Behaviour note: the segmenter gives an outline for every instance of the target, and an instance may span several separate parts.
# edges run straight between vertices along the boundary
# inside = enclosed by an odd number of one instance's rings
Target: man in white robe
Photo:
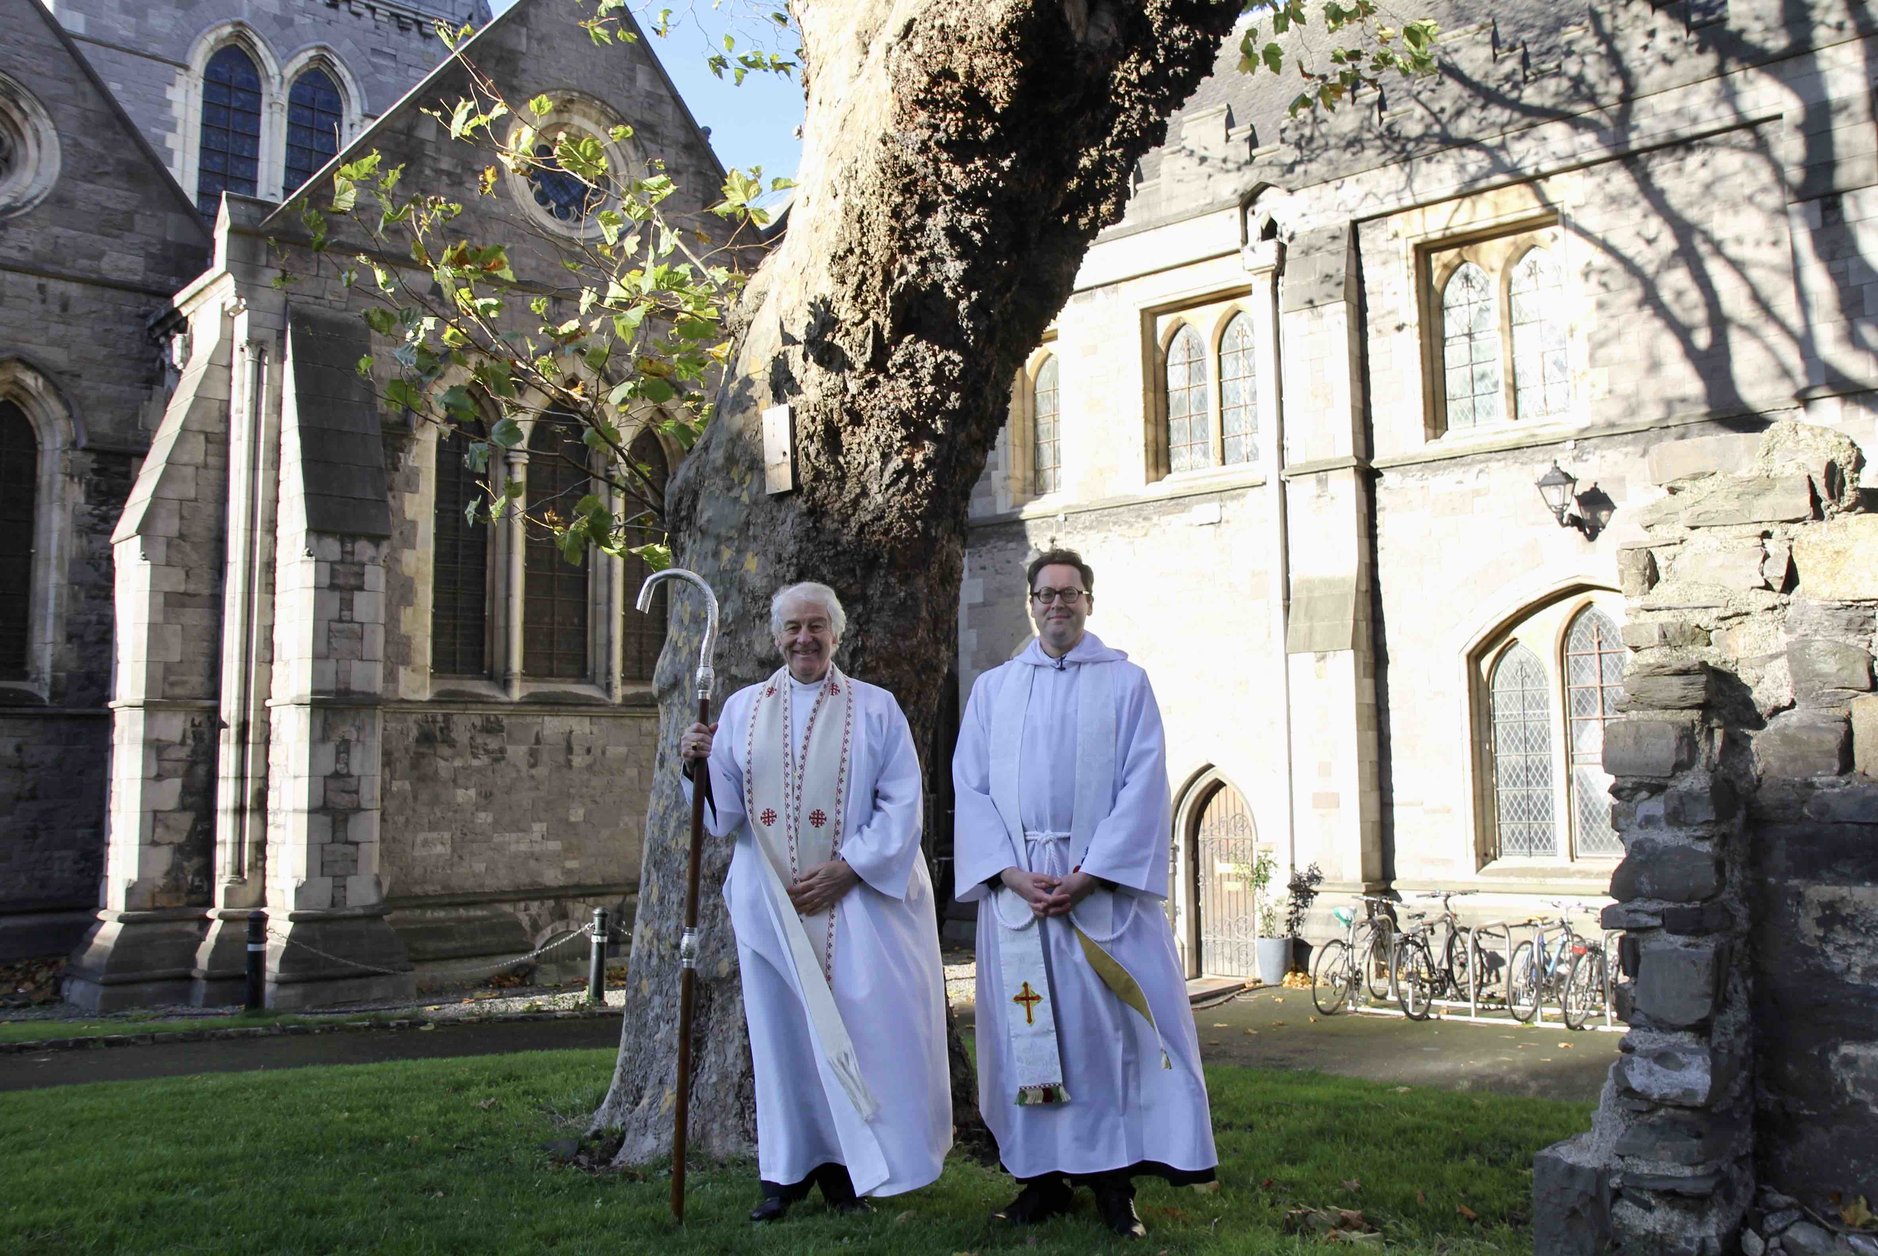
[[[1090,1184],[1104,1224],[1127,1238],[1145,1235],[1133,1205],[1133,1177],[1152,1173],[1178,1185],[1211,1182],[1217,1162],[1195,1028],[1170,925],[1165,914],[1171,820],[1161,719],[1146,673],[1084,629],[1092,603],[1093,572],[1074,551],[1052,550],[1029,564],[1030,607],[1040,635],[1017,657],[978,678],[970,697],[954,758],[956,874],[960,900],[978,900],[976,1021],[981,1111],[1021,1192],[997,1217],[1019,1223],[1040,1221],[1070,1208],[1072,1184]]]
[[[923,804],[919,763],[906,719],[890,692],[845,676],[831,661],[846,623],[839,601],[824,584],[798,584],[779,590],[771,604],[771,629],[787,664],[768,679],[730,696],[713,727],[695,723],[680,736],[688,789],[698,761],[708,761],[714,808],[706,808],[710,832],[737,840],[723,891],[735,933],[754,1070],[759,1169],[764,1194],[751,1220],[776,1221],[815,1184],[835,1210],[865,1210],[859,1196],[898,1194],[936,1180],[952,1138],[943,981],[932,887],[920,848]]]

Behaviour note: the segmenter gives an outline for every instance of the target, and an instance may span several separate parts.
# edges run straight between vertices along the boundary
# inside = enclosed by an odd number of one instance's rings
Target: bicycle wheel
[[[1454,929],[1445,940],[1441,969],[1447,988],[1456,1000],[1466,1001],[1473,997],[1473,988],[1475,983],[1473,939],[1469,928],[1461,926]]]
[[[1417,936],[1403,941],[1397,952],[1396,983],[1399,1003],[1404,1013],[1411,1019],[1424,1020],[1429,1017],[1439,980],[1431,954],[1425,941]]]
[[[1589,1020],[1604,1015],[1608,972],[1607,961],[1602,947],[1593,945],[1580,954],[1573,957],[1561,997],[1561,1012],[1566,1026],[1573,1030],[1583,1029]]]
[[[1544,981],[1538,956],[1531,941],[1522,941],[1515,947],[1509,962],[1507,995],[1508,1009],[1516,1021],[1530,1023],[1537,1014]]]
[[[1385,923],[1371,929],[1368,942],[1364,945],[1363,980],[1369,995],[1373,1000],[1382,1001],[1390,998],[1392,979],[1392,953],[1395,947],[1397,936],[1393,928]]]
[[[1334,939],[1323,945],[1313,960],[1311,992],[1314,1004],[1320,1014],[1333,1015],[1343,1008],[1354,984],[1353,975],[1350,971],[1349,948],[1345,941]]]

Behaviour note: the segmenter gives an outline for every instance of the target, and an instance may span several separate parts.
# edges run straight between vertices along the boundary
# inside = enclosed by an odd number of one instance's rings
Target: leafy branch
[[[1240,72],[1281,74],[1289,59],[1306,86],[1288,107],[1293,116],[1317,107],[1329,112],[1364,87],[1376,88],[1391,74],[1413,79],[1437,72],[1435,49],[1440,29],[1433,20],[1419,19],[1392,26],[1375,0],[1324,0],[1320,5],[1301,0],[1246,0],[1246,11],[1255,16],[1240,40]],[[1327,48],[1312,48],[1306,34],[1314,21],[1331,41]],[[1293,36],[1294,51],[1288,53],[1283,37]]]
[[[484,475],[500,450],[518,449],[540,422],[562,425],[567,435],[530,455],[557,459],[612,491],[587,493],[575,504],[527,501],[521,481],[503,476],[468,508],[471,519],[497,519],[512,510],[553,535],[569,562],[579,562],[589,546],[611,555],[635,553],[657,568],[669,562],[661,486],[652,467],[632,454],[632,441],[647,429],[688,450],[711,419],[713,397],[732,353],[726,321],[755,259],[754,232],[768,222],[760,170],[728,173],[718,201],[701,214],[675,210],[677,185],[658,160],[635,157],[630,126],[600,127],[547,94],[516,103],[464,54],[470,29],[438,28],[469,84],[464,97],[423,110],[455,140],[479,151],[475,187],[458,193],[486,200],[515,194],[542,205],[542,214],[476,213],[448,192],[407,190],[403,169],[375,151],[338,167],[327,197],[304,196],[294,204],[314,266],[332,265],[343,288],[366,296],[365,320],[388,350],[368,355],[357,366],[389,403],[464,439],[467,465]],[[631,36],[610,14],[620,0],[599,0],[595,19],[611,44]],[[279,284],[298,279],[284,263]]]

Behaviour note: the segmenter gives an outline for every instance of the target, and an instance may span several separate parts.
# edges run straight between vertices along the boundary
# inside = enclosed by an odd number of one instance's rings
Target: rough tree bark
[[[929,745],[955,634],[968,498],[1006,414],[1011,379],[1071,291],[1074,275],[1094,234],[1119,216],[1137,160],[1165,135],[1165,119],[1207,73],[1241,5],[1222,0],[794,0],[809,75],[804,151],[787,233],[741,302],[739,352],[716,419],[674,479],[667,507],[678,562],[710,580],[722,602],[718,699],[779,666],[767,629],[767,597],[786,580],[821,579],[841,592],[850,617],[840,664],[899,697],[921,748]],[[659,769],[649,811],[623,1033],[613,1084],[592,1125],[625,1132],[617,1163],[639,1163],[669,1153],[687,815],[673,770],[677,731],[692,719],[691,679],[703,618],[693,596],[678,592],[658,682],[662,703]],[[728,864],[729,843],[707,843],[689,1143],[702,1156],[746,1155],[753,1144],[754,1104],[731,931],[717,890]],[[793,407],[798,488],[777,498],[765,494],[759,412],[781,402]]]

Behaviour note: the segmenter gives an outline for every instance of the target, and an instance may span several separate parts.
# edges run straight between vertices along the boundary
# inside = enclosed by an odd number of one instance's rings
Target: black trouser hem
[[[819,1185],[825,1200],[831,1203],[845,1203],[857,1197],[849,1174],[845,1166],[837,1162],[825,1162],[814,1169],[801,1180],[791,1183],[779,1183],[764,1179],[759,1179],[764,1198],[779,1198],[789,1203],[798,1202],[809,1194],[811,1187]]]
[[[1016,1178],[1020,1185],[1056,1180],[1071,1186],[1084,1186],[1131,1185],[1134,1178],[1143,1176],[1158,1177],[1174,1186],[1191,1186],[1217,1181],[1216,1167],[1194,1170],[1177,1169],[1161,1162],[1144,1160],[1123,1168],[1093,1173],[1076,1173],[1054,1172],[1027,1177]]]

